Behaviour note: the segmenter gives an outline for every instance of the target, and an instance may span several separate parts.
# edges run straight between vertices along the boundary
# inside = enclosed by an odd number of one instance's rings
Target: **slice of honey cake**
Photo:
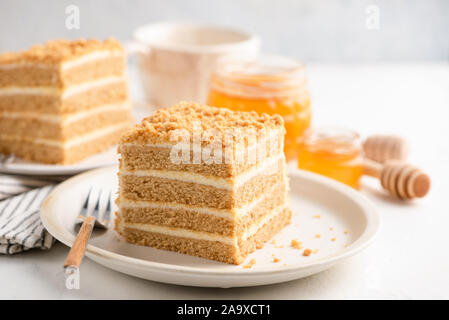
[[[119,210],[115,221],[116,229],[128,242],[187,254],[233,264],[240,264],[249,253],[260,247],[291,221],[283,144],[285,131],[282,118],[277,115],[258,114],[254,112],[239,112],[185,102],[159,110],[129,131],[122,137],[119,147],[121,158],[119,174],[119,196],[117,203]]]
[[[70,41],[60,40],[50,41],[42,45],[37,45],[26,51],[14,53],[5,53],[0,55],[0,153],[12,154],[29,160],[47,163],[70,164],[106,149],[119,141],[120,135],[132,125],[127,80],[125,54],[121,45],[112,38],[104,41],[94,40],[82,40]]]

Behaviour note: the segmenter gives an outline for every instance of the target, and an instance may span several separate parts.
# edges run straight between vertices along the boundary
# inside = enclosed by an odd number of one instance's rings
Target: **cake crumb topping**
[[[312,250],[307,248],[307,249],[304,250],[303,255],[304,256],[310,256],[312,254]]]
[[[109,38],[103,41],[94,39],[80,39],[71,41],[67,40],[55,40],[49,41],[42,45],[35,45],[28,50],[17,52],[6,52],[0,55],[0,64],[21,63],[25,63],[58,64],[62,62],[72,60],[93,52],[102,50],[113,51],[119,51],[123,52],[123,48],[119,42],[112,38]]]
[[[299,250],[303,248],[302,242],[295,239],[291,240],[291,247],[296,248],[294,249],[299,249]]]
[[[248,269],[252,268],[253,264],[254,266],[256,262],[256,259],[251,259],[248,264],[244,265],[243,268]]]
[[[279,115],[259,114],[253,111],[252,112],[232,111],[228,109],[213,107],[192,102],[181,102],[171,107],[163,108],[158,110],[152,115],[146,118],[139,124],[122,137],[121,143],[136,143],[140,144],[157,143],[173,144],[178,142],[172,140],[173,133],[181,131],[192,137],[199,132],[209,130],[213,130],[223,135],[232,133],[232,141],[221,141],[223,146],[234,143],[237,141],[244,141],[245,145],[249,143],[248,136],[255,133],[257,139],[266,137],[271,130],[280,130],[285,133],[283,118]],[[203,141],[203,143],[209,143],[212,141]]]

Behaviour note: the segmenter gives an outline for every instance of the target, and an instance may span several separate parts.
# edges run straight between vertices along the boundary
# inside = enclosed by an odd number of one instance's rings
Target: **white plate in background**
[[[72,175],[92,169],[114,165],[118,164],[117,146],[113,146],[104,152],[95,154],[77,163],[69,165],[63,165],[45,164],[25,161],[19,158],[13,159],[9,162],[4,163],[0,163],[0,172],[13,174],[36,175]]]
[[[138,277],[155,281],[174,284],[205,287],[236,287],[253,286],[277,283],[305,277],[327,269],[336,263],[360,251],[372,241],[379,227],[379,216],[371,203],[357,191],[330,179],[308,172],[292,169],[289,174],[291,191],[292,223],[281,231],[275,238],[275,243],[269,242],[262,248],[249,255],[243,264],[236,266],[181,254],[127,243],[123,240],[111,229],[104,233],[94,233],[85,253],[89,258],[109,268]],[[70,247],[75,239],[74,222],[91,187],[112,190],[113,195],[117,189],[117,167],[113,166],[87,172],[72,178],[57,186],[45,201],[41,211],[41,218],[48,231],[57,239]],[[309,248],[316,252],[307,257],[302,255],[303,251],[293,248],[290,244],[292,239],[301,240],[305,248]],[[257,262],[250,268],[244,268],[252,258]],[[277,263],[273,262],[273,256],[281,260]]]

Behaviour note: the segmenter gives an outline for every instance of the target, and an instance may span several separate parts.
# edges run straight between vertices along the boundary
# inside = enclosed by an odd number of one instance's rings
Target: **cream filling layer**
[[[82,83],[77,85],[73,85],[63,89],[56,87],[49,86],[29,87],[15,87],[13,86],[0,88],[0,95],[42,95],[59,96],[63,99],[82,92],[108,85],[122,82],[126,84],[127,82],[127,76],[111,76],[95,80]]]
[[[176,210],[182,210],[204,214],[212,215],[217,217],[230,219],[231,220],[235,220],[240,219],[251,212],[256,206],[266,199],[272,190],[266,190],[268,191],[261,196],[247,204],[239,208],[225,209],[218,209],[207,207],[190,206],[188,205],[173,203],[168,203],[145,201],[137,201],[120,198],[119,209],[128,208],[154,208]],[[285,194],[285,200],[288,201],[288,191]],[[274,189],[278,187],[276,184],[273,188]]]
[[[86,63],[111,57],[117,57],[124,56],[124,53],[118,50],[113,51],[105,50],[97,51],[82,56],[78,58],[61,63],[61,69],[64,70],[79,66]],[[35,63],[25,62],[20,63],[16,63],[6,64],[0,65],[0,70],[9,70],[18,68],[29,67],[34,67],[44,69],[55,69],[59,67],[58,65],[54,64]]]
[[[66,149],[88,142],[126,128],[129,127],[129,123],[126,122],[104,128],[91,132],[87,134],[81,135],[69,140],[63,141],[38,138],[31,139],[23,138],[11,135],[0,135],[0,140],[8,140],[17,141],[15,140],[28,141],[37,144],[39,144]]]
[[[277,172],[279,160],[284,159],[284,154],[282,153],[277,156],[269,158],[251,168],[235,177],[229,178],[222,178],[210,176],[205,176],[200,174],[180,171],[158,170],[138,170],[130,171],[123,169],[120,170],[120,176],[131,176],[154,177],[160,178],[207,185],[222,189],[227,189],[231,190],[240,186],[260,173],[266,171],[269,173],[273,173]]]
[[[125,223],[121,221],[118,226],[119,231],[124,232],[124,228],[130,228],[148,232],[152,232],[177,237],[188,238],[198,240],[216,241],[228,244],[238,248],[238,241],[241,240],[245,241],[252,236],[267,223],[281,213],[288,205],[279,206],[279,207],[273,210],[257,223],[252,224],[245,230],[240,238],[205,232],[179,228],[167,227],[158,225],[134,223]]]
[[[19,119],[36,119],[41,121],[65,125],[90,117],[103,113],[114,111],[131,111],[131,106],[129,100],[125,103],[119,104],[114,104],[99,106],[91,109],[85,110],[80,111],[66,115],[48,114],[39,113],[35,112],[11,112],[7,111],[1,112],[0,110],[0,118]]]
[[[94,61],[112,57],[118,57],[122,56],[124,59],[124,53],[118,50],[113,51],[103,50],[102,51],[98,51],[87,54],[79,58],[68,61],[62,63],[61,68],[63,70],[65,70],[79,66],[86,63]]]

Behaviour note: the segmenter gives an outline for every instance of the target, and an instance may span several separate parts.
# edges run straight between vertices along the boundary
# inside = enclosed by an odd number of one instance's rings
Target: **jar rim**
[[[289,96],[297,92],[301,92],[306,87],[305,70],[304,64],[294,59],[283,56],[273,55],[261,55],[256,57],[240,56],[228,56],[218,60],[211,79],[211,86],[215,89],[236,95],[255,96]]]
[[[305,68],[304,64],[297,60],[289,57],[279,55],[267,54],[259,55],[255,57],[251,56],[236,56],[234,55],[226,56],[218,60],[215,73],[221,75],[234,75],[240,77],[246,77],[263,76],[270,77],[294,75],[299,72],[303,72]]]
[[[301,143],[310,148],[321,148],[336,154],[343,154],[352,153],[355,151],[362,151],[360,135],[354,130],[342,127],[334,126],[328,126],[324,127],[312,128],[307,129],[301,139]],[[328,141],[332,142],[331,146],[327,147],[323,143]]]

